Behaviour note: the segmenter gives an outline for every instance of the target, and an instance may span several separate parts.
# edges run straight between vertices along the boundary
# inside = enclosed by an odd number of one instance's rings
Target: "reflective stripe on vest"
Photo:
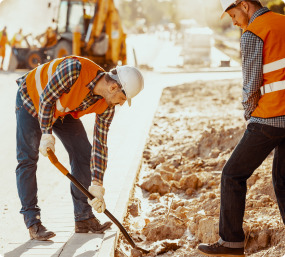
[[[278,91],[283,90],[285,89],[285,79],[284,81],[272,82],[274,83],[267,84],[261,87],[261,95],[263,95],[269,93]]]
[[[87,86],[90,82],[94,80],[99,70],[104,71],[102,68],[90,60],[86,58],[77,56],[70,56],[68,57],[55,59],[52,61],[41,65],[36,68],[29,73],[26,79],[28,93],[32,100],[34,104],[36,111],[39,112],[39,107],[40,97],[46,86],[51,79],[53,74],[58,66],[64,59],[71,58],[75,58],[79,60],[81,64],[81,70],[79,75],[77,79],[70,89],[68,93],[63,93],[60,98],[56,100],[54,113],[53,122],[60,116],[64,116],[67,114],[71,114],[74,118],[78,118],[88,113],[95,113],[100,114],[104,112],[108,107],[108,106],[104,98],[100,99],[95,103],[89,107],[85,110],[81,111],[72,111],[75,109],[80,106],[80,105],[90,91]]]
[[[270,11],[259,16],[248,26],[247,30],[253,33],[263,40],[263,84],[260,89],[261,95],[256,108],[251,115],[251,116],[263,118],[268,118],[280,116],[285,116],[285,105],[283,104],[285,99],[285,49],[284,45],[285,39],[285,16]]]
[[[274,62],[263,65],[263,74],[267,73],[280,69],[285,68],[285,58],[281,59]]]
[[[39,96],[42,94],[43,90],[41,83],[41,81],[40,74],[44,64],[41,65],[37,67],[35,76],[36,86]]]

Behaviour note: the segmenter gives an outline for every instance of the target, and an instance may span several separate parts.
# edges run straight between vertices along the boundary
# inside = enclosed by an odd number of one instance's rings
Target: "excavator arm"
[[[106,20],[108,16],[109,7],[111,1],[109,0],[97,0],[96,2],[96,6],[94,15],[90,22],[85,40],[86,46],[86,50],[89,50],[93,44],[95,40],[95,38],[98,38],[102,32],[105,24],[106,24]]]
[[[85,40],[86,46],[85,50],[88,52],[93,45],[96,39],[97,39],[101,36],[104,31],[108,37],[108,49],[106,53],[106,59],[111,62],[116,63],[120,60],[122,60],[122,64],[126,64],[126,45],[125,43],[126,39],[126,35],[123,31],[121,22],[119,14],[114,4],[114,0],[96,0],[96,6],[93,18],[90,21],[89,27],[86,36]]]

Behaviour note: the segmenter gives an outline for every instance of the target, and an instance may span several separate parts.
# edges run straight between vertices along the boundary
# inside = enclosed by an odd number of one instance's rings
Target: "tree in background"
[[[285,14],[285,3],[281,0],[276,0],[272,1],[269,1],[268,5],[267,3],[268,8],[274,12],[282,14]]]
[[[119,12],[120,12],[123,24],[126,28],[126,29],[130,29],[134,27],[135,27],[136,23],[137,20],[143,18],[142,16],[141,9],[141,1],[139,0],[122,0],[120,3],[119,8]]]
[[[144,21],[144,25],[148,27],[152,26],[163,25],[170,23],[175,23],[175,24],[179,23],[178,16],[177,8],[179,0],[121,0],[119,5],[119,9],[122,19],[123,23],[127,30],[131,30],[138,27],[142,25],[142,21]]]
[[[230,18],[226,18],[222,20],[218,19],[221,15],[222,11],[220,0],[120,0],[119,8],[124,26],[128,30],[137,29],[137,27],[142,25],[147,27],[160,25],[164,25],[170,23],[174,23],[178,29],[179,27],[179,23],[181,19],[194,19],[202,26],[207,26],[220,33],[226,30],[233,28],[232,22]],[[283,0],[260,0],[263,5],[268,7],[272,11],[284,14],[285,5]]]

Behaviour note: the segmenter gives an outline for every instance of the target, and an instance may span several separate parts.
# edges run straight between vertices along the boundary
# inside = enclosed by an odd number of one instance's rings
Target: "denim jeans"
[[[279,128],[261,124],[251,123],[248,126],[242,138],[234,150],[231,156],[225,165],[223,169],[221,181],[221,202],[220,211],[219,234],[225,246],[236,248],[243,247],[243,243],[245,238],[244,232],[242,228],[245,206],[247,186],[246,184],[247,180],[262,163],[271,152],[275,148],[272,173],[273,184],[278,203],[279,208],[284,224],[285,222],[285,137],[285,128]]]
[[[28,113],[24,106],[19,91],[16,98],[16,113],[17,127],[16,131],[17,147],[17,156],[18,164],[16,170],[16,177],[18,193],[22,206],[20,213],[24,215],[24,219],[27,229],[34,224],[40,222],[40,207],[38,206],[37,191],[37,182],[36,178],[37,162],[39,158],[39,146],[42,134],[38,120]],[[88,139],[83,125],[79,119],[74,119],[71,115],[67,115],[63,120],[58,119],[53,125],[53,131],[62,142],[69,155],[71,170],[71,174],[87,188],[91,183],[90,160],[92,147]],[[80,221],[94,217],[91,207],[87,202],[87,197],[71,183],[71,193],[73,201],[75,221]]]

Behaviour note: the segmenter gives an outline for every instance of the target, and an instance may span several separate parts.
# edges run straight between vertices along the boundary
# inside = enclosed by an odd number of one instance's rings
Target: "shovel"
[[[48,148],[47,151],[49,160],[67,177],[68,177],[77,188],[91,200],[95,198],[94,197],[74,176],[70,174],[68,170],[59,162],[56,156],[52,150]],[[106,209],[105,208],[104,214],[109,217],[112,222],[115,223],[127,240],[133,248],[138,250],[145,254],[149,253],[149,251],[141,248],[137,246],[136,245],[130,236],[120,222]]]

